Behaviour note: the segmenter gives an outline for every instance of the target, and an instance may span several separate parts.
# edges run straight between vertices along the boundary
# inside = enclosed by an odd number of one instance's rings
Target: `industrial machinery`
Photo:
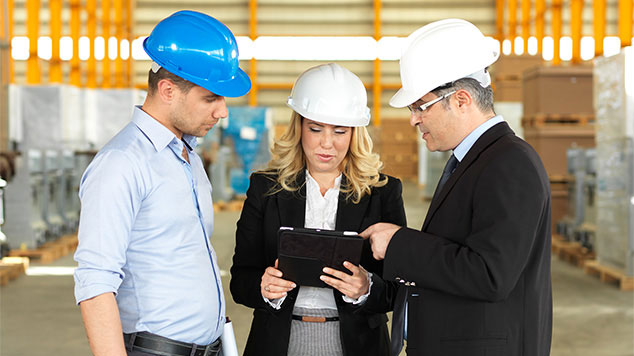
[[[0,258],[7,256],[9,251],[9,247],[6,236],[2,231],[2,226],[5,222],[4,205],[4,189],[6,186],[6,181],[0,178]]]
[[[60,205],[63,204],[62,199],[64,198],[62,182],[62,169],[59,158],[59,151],[55,150],[46,150],[44,153],[45,157],[44,161],[44,193],[47,198],[46,203],[45,212],[43,218],[47,225],[47,230],[46,241],[53,240],[61,236],[64,228],[63,209]]]
[[[572,147],[567,150],[568,174],[571,178],[568,187],[568,214],[557,223],[557,233],[561,235],[566,240],[579,242],[582,246],[592,250],[594,243],[594,238],[596,230],[594,223],[596,220],[595,198],[596,170],[595,149],[587,149]]]

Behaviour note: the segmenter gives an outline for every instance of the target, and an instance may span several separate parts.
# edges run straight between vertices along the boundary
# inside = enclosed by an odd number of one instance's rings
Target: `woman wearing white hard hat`
[[[293,111],[288,129],[272,148],[272,158],[267,169],[253,174],[242,213],[237,225],[236,246],[232,269],[231,292],[235,301],[254,309],[254,317],[244,355],[389,355],[389,341],[385,313],[391,309],[394,286],[382,280],[382,264],[372,257],[369,244],[365,241],[360,265],[344,264],[350,274],[326,268],[321,279],[333,288],[298,286],[284,278],[277,266],[277,231],[282,226],[330,230],[361,231],[377,221],[390,221],[396,224],[406,224],[399,180],[379,173],[382,165],[377,154],[372,153],[372,142],[365,127],[370,119],[366,91],[360,79],[350,71],[336,64],[327,64],[311,68],[299,76],[286,103]]]

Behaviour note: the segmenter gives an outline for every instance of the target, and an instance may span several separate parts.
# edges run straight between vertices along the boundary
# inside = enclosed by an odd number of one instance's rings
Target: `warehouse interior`
[[[634,356],[634,99],[633,0],[239,0],[0,0],[0,246],[0,355],[91,355],[78,306],[73,295],[73,272],[80,204],[77,194],[82,173],[100,148],[130,121],[133,106],[142,104],[147,91],[147,75],[151,62],[140,44],[158,22],[178,10],[189,9],[209,14],[227,25],[237,38],[241,68],[249,75],[253,86],[246,96],[226,99],[230,115],[198,142],[197,152],[204,160],[212,186],[215,216],[211,242],[217,254],[227,303],[227,314],[232,318],[239,352],[244,349],[253,311],[232,301],[228,291],[236,227],[251,172],[267,165],[270,144],[284,131],[293,111],[285,105],[295,78],[307,68],[334,61],[358,75],[366,87],[372,117],[368,129],[384,166],[383,172],[401,178],[408,226],[420,229],[449,152],[429,152],[417,130],[409,125],[409,110],[392,108],[387,101],[401,87],[399,60],[406,37],[422,25],[445,18],[462,18],[475,24],[503,53],[491,69],[496,113],[502,115],[516,133],[534,147],[542,159],[551,183],[553,235],[552,248],[553,322],[552,356]]]

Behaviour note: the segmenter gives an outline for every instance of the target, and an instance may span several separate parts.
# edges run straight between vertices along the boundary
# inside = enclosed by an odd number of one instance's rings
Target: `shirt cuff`
[[[263,300],[269,304],[272,307],[277,310],[279,310],[284,301],[286,297],[287,296],[281,297],[283,298],[275,299],[271,300],[263,296],[262,295]]]
[[[358,305],[364,303],[367,299],[370,294],[372,285],[373,284],[372,277],[372,273],[368,272],[368,279],[369,283],[368,292],[357,299],[353,299],[345,295],[342,295],[343,300],[347,303],[350,303],[354,305]]]

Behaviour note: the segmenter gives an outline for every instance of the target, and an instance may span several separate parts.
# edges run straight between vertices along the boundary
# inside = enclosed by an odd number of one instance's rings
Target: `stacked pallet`
[[[15,257],[27,257],[34,260],[38,260],[41,264],[49,263],[62,257],[74,252],[78,244],[77,235],[65,235],[54,241],[46,243],[35,249],[28,249],[24,248],[16,249],[10,251],[10,256]]]
[[[5,286],[11,281],[26,273],[27,268],[28,269],[30,260],[26,257],[4,257],[0,262],[0,286]]]
[[[523,110],[522,125],[525,139],[539,154],[550,178],[553,215],[552,217],[553,229],[558,221],[566,215],[568,202],[568,187],[572,178],[568,175],[567,154],[567,149],[571,147],[595,147],[594,111],[593,107],[592,72],[592,66],[551,67],[547,66],[540,66],[525,71],[523,79]]]
[[[375,146],[374,151],[379,153],[384,164],[383,173],[394,176],[404,180],[417,180],[418,176],[418,148],[417,131],[410,124],[408,119],[384,119],[378,131],[372,135]]]

